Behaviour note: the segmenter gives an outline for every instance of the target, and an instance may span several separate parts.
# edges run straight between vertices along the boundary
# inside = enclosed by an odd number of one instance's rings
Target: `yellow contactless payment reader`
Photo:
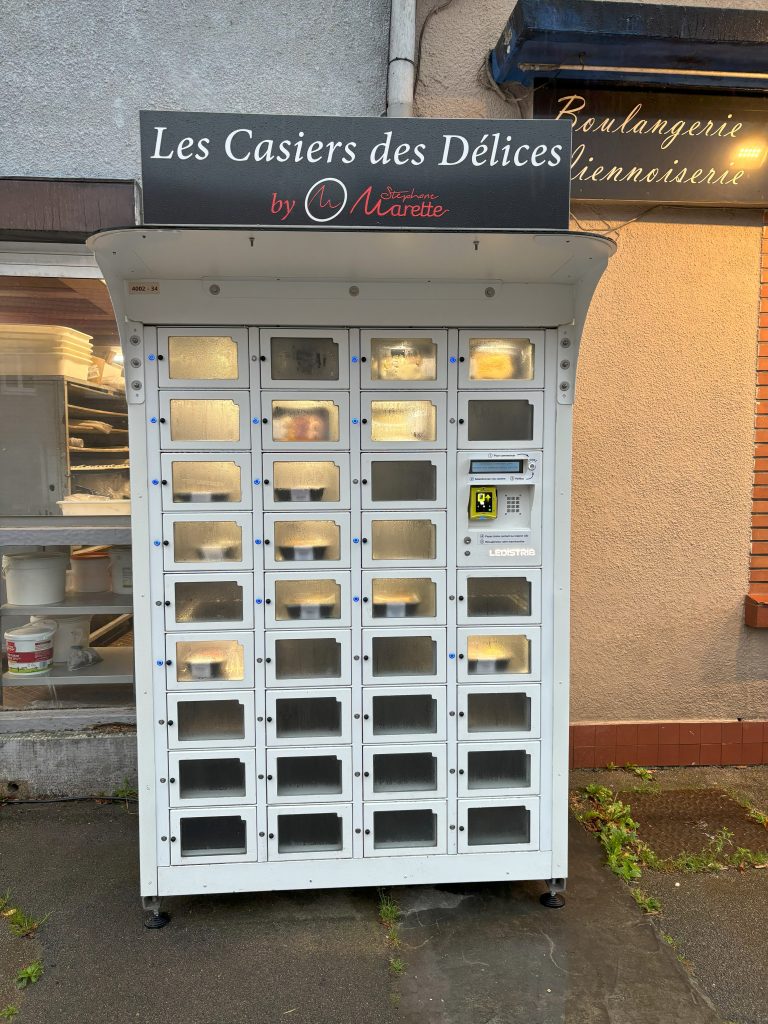
[[[470,486],[469,520],[491,520],[497,518],[497,488],[493,486]]]

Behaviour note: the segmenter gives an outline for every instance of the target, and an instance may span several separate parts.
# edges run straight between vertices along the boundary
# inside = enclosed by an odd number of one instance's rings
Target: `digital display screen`
[[[524,471],[525,460],[521,459],[513,460],[473,460],[470,461],[470,474],[522,474]]]
[[[488,487],[470,486],[470,502],[469,515],[470,519],[495,519],[497,515],[497,488],[492,486]]]

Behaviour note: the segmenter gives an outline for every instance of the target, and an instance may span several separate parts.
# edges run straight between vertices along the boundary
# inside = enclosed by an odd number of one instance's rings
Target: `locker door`
[[[379,571],[362,571],[363,593],[363,624],[374,626],[403,626],[409,624],[440,624],[446,621],[446,570],[431,570],[426,568],[417,570],[395,569]]]
[[[339,859],[352,857],[352,804],[333,804],[275,807],[268,807],[268,859],[276,861],[316,859]]]
[[[350,517],[348,513],[269,513],[264,516],[265,569],[313,568],[322,569],[328,567],[348,568],[350,564]]]
[[[543,443],[543,392],[512,392],[490,391],[481,393],[459,392],[458,401],[458,449],[511,449],[525,447],[539,449]]]
[[[384,684],[388,682],[401,685],[406,680],[417,683],[445,682],[446,660],[446,628],[424,628],[415,626],[408,629],[363,629],[363,684]]]
[[[510,682],[540,679],[540,628],[536,627],[462,627],[457,630],[458,662],[458,682]]]
[[[535,794],[539,793],[540,763],[540,749],[538,743],[492,742],[474,742],[458,744],[458,797],[474,798],[484,796],[496,797],[514,795]]]
[[[168,736],[169,747],[173,749],[232,747],[255,746],[255,725],[254,694],[246,691],[215,691],[184,694],[172,693],[167,696]]]
[[[541,621],[541,571],[536,569],[473,569],[457,571],[457,617],[460,624],[481,624],[489,622],[511,624],[537,623]]]
[[[406,743],[422,741],[443,742],[446,738],[446,686],[422,686],[418,684],[414,686],[380,687],[366,686],[363,691],[363,743]]]
[[[446,455],[442,452],[425,452],[417,454],[376,452],[362,454],[362,508],[367,509],[397,510],[404,509],[414,510],[446,507]]]
[[[352,800],[351,747],[329,748],[299,748],[271,749],[267,751],[267,798],[270,805],[281,804],[295,804]]]
[[[201,452],[194,454],[161,454],[162,479],[158,481],[162,486],[162,503],[164,511],[191,512],[203,512],[249,510],[253,508],[253,501],[250,453]]]
[[[364,856],[369,857],[380,857],[435,854],[445,854],[447,846],[446,803],[438,801],[433,802],[408,800],[403,802],[379,803],[366,803],[364,810]]]
[[[405,390],[445,389],[447,385],[447,331],[443,330],[365,330],[361,332],[361,389]]]
[[[349,394],[342,392],[324,392],[319,395],[309,393],[299,398],[294,391],[281,393],[264,391],[261,395],[262,447],[264,451],[297,451],[308,452],[314,449],[318,451],[344,450],[349,448]]]
[[[544,386],[545,348],[545,331],[524,329],[495,331],[484,329],[459,331],[459,389],[508,388],[540,388]]]
[[[239,807],[207,807],[196,809],[170,810],[171,865],[226,863],[257,860],[257,821],[255,808]]]
[[[418,743],[394,744],[384,745],[366,745],[363,750],[363,792],[365,801],[383,801],[425,799],[445,799],[447,783],[446,748],[444,744],[428,745]]]
[[[266,452],[263,456],[263,485],[264,507],[265,511],[292,512],[349,508],[351,503],[350,478],[350,457],[348,453],[332,452],[303,454]]]
[[[158,357],[158,379],[160,388],[178,388],[191,389],[209,386],[216,388],[249,388],[248,336],[245,328],[218,328],[173,327],[157,329]]]
[[[443,511],[403,513],[364,512],[362,517],[363,545],[362,563],[365,568],[400,567],[420,565],[442,566],[446,565],[446,517]]]
[[[198,512],[180,515],[163,514],[163,560],[165,570],[248,570],[253,568],[253,518],[250,514],[240,513],[202,515]]]
[[[349,385],[349,371],[350,359],[348,331],[336,328],[312,330],[289,328],[282,329],[270,328],[260,330],[261,386],[265,389],[287,388],[300,390],[347,389]]]
[[[389,392],[361,392],[361,447],[365,450],[413,451],[446,448],[446,395],[436,392],[417,393]]]
[[[204,806],[208,804],[219,806],[235,804],[255,804],[255,759],[253,751],[238,749],[220,749],[207,751],[194,750],[174,751],[169,754],[169,786],[171,806]]]
[[[224,632],[204,633],[196,632],[167,633],[165,637],[166,661],[166,685],[169,690],[196,690],[253,688],[255,676],[254,635],[249,632],[232,633]]]
[[[458,853],[510,852],[539,849],[539,802],[537,798],[484,799],[458,800]]]
[[[166,628],[170,630],[185,630],[254,629],[254,613],[253,573],[193,573],[166,574],[164,578]]]
[[[250,423],[250,397],[248,391],[218,391],[190,390],[183,393],[161,392],[159,396],[161,447],[166,450],[187,451],[202,451],[244,449],[248,450],[251,446]]]
[[[352,669],[351,630],[281,630],[267,631],[265,635],[266,647],[265,663],[267,686],[299,687],[323,685],[344,685],[349,683]]]
[[[501,685],[495,682],[482,685],[459,686],[457,690],[458,704],[458,740],[480,741],[497,739],[536,738],[540,736],[540,687],[536,685]]]
[[[266,712],[267,746],[345,745],[351,743],[351,690],[346,688],[330,689],[312,689],[267,691]]]

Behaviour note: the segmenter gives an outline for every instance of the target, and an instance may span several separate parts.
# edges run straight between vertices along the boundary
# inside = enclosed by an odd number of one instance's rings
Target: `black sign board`
[[[768,101],[765,97],[626,89],[582,88],[578,82],[540,83],[534,95],[534,116],[556,118],[573,126],[572,179],[572,199],[634,201],[667,204],[765,207],[768,203]]]
[[[144,223],[149,225],[484,230],[507,229],[568,229],[569,216],[570,125],[564,120],[457,120],[311,117],[170,112],[141,112],[141,139]]]

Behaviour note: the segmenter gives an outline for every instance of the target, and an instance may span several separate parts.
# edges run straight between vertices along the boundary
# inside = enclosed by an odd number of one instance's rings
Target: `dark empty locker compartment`
[[[428,577],[417,578],[418,577],[374,577],[371,581],[371,601],[373,618],[382,618],[435,617],[437,613],[436,582]]]
[[[342,736],[342,703],[334,697],[286,697],[278,696],[275,701],[276,717],[276,738],[283,739]]]
[[[372,673],[373,677],[394,676],[437,676],[437,642],[429,635],[420,635],[404,636],[400,634],[391,636],[372,636]]]
[[[520,692],[511,693],[507,692],[488,691],[467,694],[467,732],[475,734],[494,733],[506,731],[515,732],[530,731],[532,713],[530,695]]]
[[[426,458],[422,460],[372,460],[370,468],[371,499],[376,503],[436,501],[437,493],[437,467],[432,460]]]
[[[373,845],[375,850],[397,849],[417,847],[437,847],[437,815],[431,808],[417,808],[415,809],[382,810],[373,812]]]
[[[508,789],[516,789],[529,787],[531,783],[531,756],[526,750],[513,750],[501,748],[492,750],[468,750],[467,755],[467,790]]]
[[[467,813],[467,846],[479,846],[529,844],[531,840],[530,811],[524,805],[507,805],[501,804],[469,807]]]
[[[202,857],[244,855],[247,850],[246,820],[237,815],[227,816],[208,816],[180,817],[180,851],[182,857]]]
[[[307,381],[338,381],[340,365],[339,358],[339,346],[332,337],[286,336],[270,336],[270,352],[271,362],[270,375],[273,383]]]
[[[278,797],[303,797],[341,794],[343,789],[343,765],[341,759],[334,754],[327,754],[308,756],[294,756],[286,754],[278,756],[276,760],[276,790]]]
[[[332,812],[279,814],[277,821],[278,843],[278,854],[302,854],[339,851],[343,849],[344,842],[342,817]]]
[[[180,623],[193,623],[244,622],[243,594],[243,587],[234,580],[186,581],[175,582],[175,622]]]
[[[435,523],[426,517],[412,519],[373,519],[371,523],[371,556],[374,561],[388,561],[399,560],[416,561],[435,560],[437,556],[437,532]]]
[[[469,441],[484,441],[533,440],[534,422],[534,408],[531,402],[523,398],[515,399],[497,399],[469,398],[468,403],[467,419],[467,436]]]
[[[179,741],[191,743],[215,740],[236,740],[245,738],[245,706],[241,701],[233,699],[199,701],[191,700],[179,700],[176,708],[178,737]]]
[[[404,792],[413,792],[436,793],[438,786],[438,761],[434,754],[428,751],[410,752],[397,752],[377,753],[373,754],[373,792],[379,794],[392,794]]]
[[[279,680],[296,679],[341,678],[342,644],[332,637],[312,638],[298,638],[292,637],[287,639],[278,639],[275,643],[275,678]]]
[[[227,798],[246,797],[246,772],[244,762],[238,758],[212,758],[190,759],[180,758],[178,767],[179,775],[179,794],[181,799]]]
[[[530,580],[523,576],[484,576],[478,575],[467,577],[467,615],[471,617],[481,617],[502,618],[510,616],[531,616],[532,586]]]
[[[386,695],[375,695],[372,700],[372,732],[374,736],[407,736],[408,734],[437,733],[438,729],[437,712],[437,700],[430,694],[397,694],[392,696]]]

